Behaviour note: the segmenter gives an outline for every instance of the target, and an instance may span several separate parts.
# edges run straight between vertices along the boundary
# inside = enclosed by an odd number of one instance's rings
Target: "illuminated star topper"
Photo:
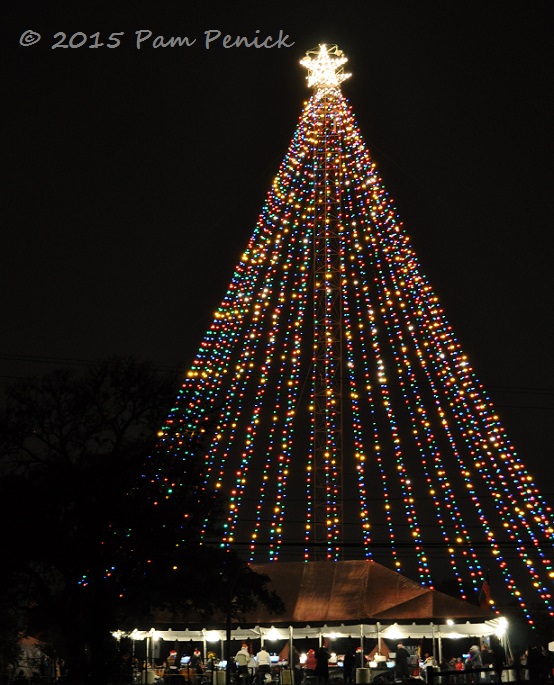
[[[342,67],[348,61],[343,53],[336,45],[328,46],[321,44],[318,48],[310,50],[306,53],[306,57],[301,60],[300,64],[308,69],[308,74],[307,79],[309,87],[314,87],[318,89],[331,88],[337,87],[352,74],[348,73],[344,73]]]

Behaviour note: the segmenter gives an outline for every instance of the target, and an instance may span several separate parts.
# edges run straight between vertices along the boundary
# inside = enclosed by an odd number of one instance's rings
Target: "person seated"
[[[213,651],[208,651],[207,655],[207,659],[205,669],[206,667],[206,672],[213,672],[218,665],[218,661],[217,654]]]
[[[304,666],[306,675],[314,675],[316,666],[317,664],[315,652],[313,649],[309,649],[306,658]]]

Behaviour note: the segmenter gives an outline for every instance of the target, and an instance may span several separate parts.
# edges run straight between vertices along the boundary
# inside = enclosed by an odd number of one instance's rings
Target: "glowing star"
[[[318,89],[334,88],[339,86],[345,80],[352,75],[349,73],[344,73],[342,67],[348,61],[342,51],[335,45],[329,47],[324,44],[320,44],[319,49],[310,50],[306,53],[306,57],[300,61],[300,64],[308,69],[308,77],[307,75],[308,86]]]

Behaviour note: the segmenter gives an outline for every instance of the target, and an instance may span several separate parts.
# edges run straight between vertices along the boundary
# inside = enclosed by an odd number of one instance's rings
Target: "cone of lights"
[[[293,139],[269,191],[250,240],[160,435],[160,450],[174,459],[186,458],[187,439],[204,431],[206,446],[204,488],[223,492],[228,503],[224,533],[218,543],[244,552],[251,561],[373,559],[432,587],[440,579],[449,578],[464,599],[474,599],[489,572],[492,586],[506,590],[531,622],[530,608],[537,605],[552,616],[552,512],[507,437],[496,412],[461,347],[422,268],[340,88],[346,59],[336,46],[321,46],[302,59],[313,94],[302,111]]]

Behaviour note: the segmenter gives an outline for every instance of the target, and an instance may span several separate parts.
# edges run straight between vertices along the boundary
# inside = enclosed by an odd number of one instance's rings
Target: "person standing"
[[[329,663],[330,655],[327,649],[322,645],[316,653],[316,660],[315,675],[318,681],[318,685],[326,685],[329,681]]]
[[[294,681],[294,685],[300,685],[302,678],[302,673],[300,659],[300,655],[298,651],[293,644],[292,649],[291,665],[293,669]]]
[[[504,648],[497,637],[493,637],[491,640],[491,646],[492,666],[495,676],[495,682],[500,683],[502,680],[502,673],[503,669],[506,664],[506,652]]]
[[[240,650],[237,653],[235,657],[235,662],[237,667],[239,679],[241,683],[246,683],[248,676],[248,663],[250,659],[250,655],[247,644],[243,643]]]
[[[258,685],[263,685],[266,679],[266,674],[271,674],[271,663],[270,654],[264,649],[263,645],[260,650],[256,655],[257,671],[257,678],[256,678]]]
[[[454,683],[464,683],[465,679],[462,673],[465,669],[464,665],[464,661],[462,657],[457,657],[454,664],[453,669],[457,671],[458,675],[454,676]]]
[[[425,659],[422,665],[422,669],[425,681],[428,682],[430,681],[431,677],[429,674],[429,669],[436,669],[438,665],[433,655],[426,654]]]
[[[409,677],[410,673],[409,665],[410,655],[408,651],[404,646],[401,641],[397,646],[395,661],[396,665],[396,673],[397,677],[401,679],[405,679]]]
[[[481,659],[482,665],[484,669],[481,673],[481,682],[490,683],[491,681],[491,675],[490,671],[492,667],[492,654],[489,648],[484,644],[483,644],[481,648]]]
[[[206,672],[210,674],[216,669],[217,661],[217,654],[213,651],[208,651],[207,655],[206,668]]]
[[[358,668],[362,668],[367,667],[367,663],[368,659],[367,658],[363,653],[362,647],[358,647],[356,648],[355,659],[355,667]]]
[[[527,666],[529,674],[529,680],[536,683],[540,680],[542,673],[542,654],[539,647],[537,645],[533,645],[528,649],[527,656]]]
[[[345,685],[352,685],[353,681],[353,676],[355,664],[355,657],[354,653],[350,647],[346,651],[344,655],[343,664],[343,679]]]
[[[464,666],[466,671],[476,671],[476,673],[468,677],[469,682],[478,682],[480,679],[480,673],[482,665],[481,659],[480,648],[476,645],[472,645],[470,648],[468,657],[465,662]]]
[[[540,650],[541,648],[542,660],[542,672],[541,677],[544,682],[552,680],[553,673],[552,666],[552,652],[549,651],[547,645],[542,644]]]
[[[193,652],[190,661],[190,668],[194,674],[195,678],[195,683],[200,683],[203,672],[203,664],[202,655],[199,649],[197,647]]]

